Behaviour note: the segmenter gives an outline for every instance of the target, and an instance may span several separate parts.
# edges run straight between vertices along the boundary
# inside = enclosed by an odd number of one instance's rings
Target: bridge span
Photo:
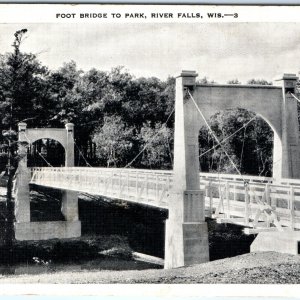
[[[271,228],[279,230],[285,227],[300,229],[300,180],[283,180],[278,182],[272,177],[243,176],[226,174],[210,173],[199,173],[200,188],[205,194],[205,210],[206,216],[215,218],[220,222],[231,223],[254,228],[246,231],[250,233],[258,233],[264,228]],[[58,167],[31,168],[31,184],[64,190],[68,190],[96,195],[166,209],[172,205],[170,196],[174,187],[174,176],[172,171],[115,168]],[[275,217],[278,221],[273,227]]]

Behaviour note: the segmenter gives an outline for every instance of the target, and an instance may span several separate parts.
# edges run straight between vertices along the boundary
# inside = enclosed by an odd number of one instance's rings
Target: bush
[[[231,224],[217,224],[215,220],[208,219],[209,244],[210,258],[211,261],[224,258],[231,257],[251,252],[250,251],[250,246],[254,239],[254,235],[247,235],[242,232],[243,227]]]
[[[114,257],[123,258],[131,258],[132,251],[128,245],[127,240],[120,236],[99,236],[97,237],[89,236],[73,239],[62,239],[60,240],[56,239],[44,241],[15,241],[14,243],[12,252],[9,252],[4,246],[0,246],[0,263],[8,263],[35,262],[35,263],[52,261],[55,262],[68,262],[100,258],[104,255],[103,251],[108,251],[109,255],[109,248]]]

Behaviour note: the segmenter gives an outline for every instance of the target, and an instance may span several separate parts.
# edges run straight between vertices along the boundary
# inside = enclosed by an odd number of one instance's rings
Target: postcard
[[[194,5],[74,4],[0,4],[0,107],[1,111],[0,154],[0,295],[61,295],[83,296],[94,295],[122,297],[203,297],[296,297],[299,293],[300,273],[300,103],[300,38],[299,6]]]

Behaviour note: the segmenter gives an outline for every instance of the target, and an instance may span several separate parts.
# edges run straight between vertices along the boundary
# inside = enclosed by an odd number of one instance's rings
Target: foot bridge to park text
[[[31,129],[24,123],[19,123],[19,142],[19,153],[22,158],[19,163],[15,185],[15,231],[17,240],[33,240],[77,237],[81,235],[81,225],[78,214],[78,193],[82,192],[166,209],[170,212],[166,223],[165,246],[165,269],[209,261],[208,235],[205,217],[216,218],[218,222],[244,225],[247,234],[258,234],[251,247],[251,251],[275,251],[298,254],[298,242],[300,238],[300,154],[297,102],[295,92],[297,77],[292,74],[284,74],[276,86],[240,85],[196,84],[197,73],[190,71],[183,71],[176,79],[174,164],[173,171],[120,168],[74,167],[74,125],[69,123],[65,129],[55,129],[49,128]],[[209,125],[207,120],[218,111],[231,108],[243,108],[253,111],[263,118],[274,131],[273,164],[273,177],[244,176],[237,170],[238,175],[211,173],[199,173],[199,156],[198,133],[202,125]],[[30,201],[29,188],[31,184],[63,190],[62,211],[66,221],[40,222],[30,222]],[[64,147],[66,155],[65,167],[27,168],[27,144],[45,138],[57,140]],[[218,138],[213,135],[219,145]]]

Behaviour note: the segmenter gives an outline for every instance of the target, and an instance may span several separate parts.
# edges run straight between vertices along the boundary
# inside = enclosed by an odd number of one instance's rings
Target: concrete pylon
[[[63,191],[62,194],[62,207],[61,209],[66,221],[78,221],[78,214],[79,216],[78,207],[78,193],[74,191]],[[65,127],[67,131],[67,145],[65,151],[65,167],[73,167],[75,158],[74,155],[74,124],[70,123],[66,123]]]
[[[30,196],[29,183],[31,178],[29,169],[27,167],[27,150],[26,146],[21,143],[23,142],[27,142],[26,135],[25,135],[27,124],[22,122],[18,124],[18,139],[20,142],[18,149],[18,154],[23,158],[19,162],[16,177],[15,188],[16,186],[15,193],[15,217],[17,223],[25,223],[30,222]]]
[[[166,223],[165,256],[165,268],[174,268],[209,261],[209,254],[207,224],[205,218],[204,193],[200,191],[199,170],[198,132],[195,121],[199,116],[193,104],[189,98],[185,96],[187,88],[192,92],[195,85],[196,72],[190,71],[183,71],[176,79],[175,121],[174,168],[174,180],[173,189],[169,198],[169,217]]]
[[[273,177],[278,178],[300,178],[300,159],[299,136],[299,127],[297,105],[297,100],[291,95],[295,93],[296,85],[299,78],[294,74],[283,74],[283,76],[276,81],[281,81],[282,89],[282,107],[281,111],[282,129],[282,136],[281,140],[282,144],[282,159],[280,168],[276,169],[275,167],[273,170]],[[274,152],[276,151],[276,141],[274,138]],[[274,153],[274,158],[277,154]]]
[[[67,191],[63,191],[62,200],[62,212],[66,221],[53,221],[31,222],[30,217],[30,197],[29,184],[31,179],[30,172],[27,166],[27,148],[20,142],[18,151],[22,158],[19,162],[15,186],[15,215],[16,219],[15,226],[15,236],[17,240],[43,240],[55,238],[68,238],[79,237],[81,234],[81,223],[78,214],[78,199],[77,192]],[[74,166],[74,141],[73,137],[74,131],[74,125],[70,123],[66,125],[65,129],[42,128],[34,129],[27,129],[26,123],[19,123],[19,141],[22,142],[32,143],[38,139],[47,138],[53,138],[62,144],[65,150],[65,166],[70,167]]]
[[[73,167],[74,165],[75,158],[74,153],[74,124],[72,123],[67,123],[65,126],[67,133],[66,138],[67,136],[67,143],[65,151],[65,167]]]

